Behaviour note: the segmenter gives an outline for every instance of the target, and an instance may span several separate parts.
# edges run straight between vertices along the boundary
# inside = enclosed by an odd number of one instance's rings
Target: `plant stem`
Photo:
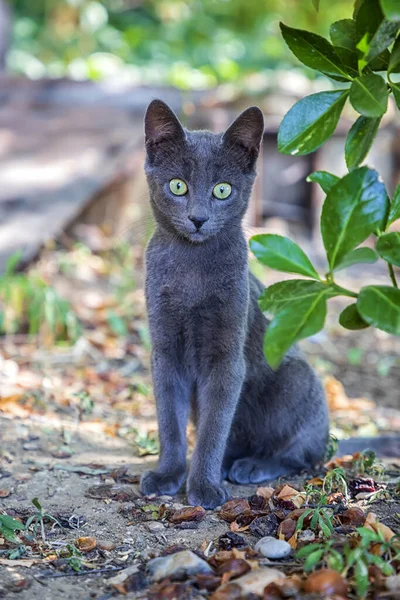
[[[354,298],[358,298],[358,294],[349,290],[346,289],[338,285],[332,281],[331,283],[330,281],[330,286],[332,287],[343,295]]]
[[[392,283],[395,288],[398,288],[398,284],[396,278],[393,266],[391,263],[388,263],[388,267],[390,276]]]

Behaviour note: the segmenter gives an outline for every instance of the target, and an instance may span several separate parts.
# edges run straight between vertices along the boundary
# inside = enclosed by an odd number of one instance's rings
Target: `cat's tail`
[[[377,456],[381,457],[396,458],[400,458],[400,435],[385,435],[387,436],[369,437],[356,437],[340,441],[338,447],[336,454],[336,456],[342,456],[348,454],[352,454],[356,452],[362,452],[366,450],[371,450],[375,452]]]

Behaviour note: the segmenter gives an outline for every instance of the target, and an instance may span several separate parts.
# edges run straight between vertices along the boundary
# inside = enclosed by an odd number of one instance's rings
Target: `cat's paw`
[[[235,461],[232,466],[229,472],[228,478],[230,482],[243,485],[258,483],[274,478],[274,473],[269,469],[267,464],[252,458],[243,458]]]
[[[153,471],[148,471],[143,474],[140,483],[140,492],[144,495],[156,494],[157,496],[166,495],[174,495],[179,491],[183,484],[185,476],[184,473],[178,475],[176,474],[170,474],[160,473]]]
[[[189,483],[188,488],[188,501],[190,505],[197,506],[199,505],[206,509],[213,509],[221,505],[227,501],[230,495],[227,489],[222,485],[217,485],[206,481],[193,483]]]

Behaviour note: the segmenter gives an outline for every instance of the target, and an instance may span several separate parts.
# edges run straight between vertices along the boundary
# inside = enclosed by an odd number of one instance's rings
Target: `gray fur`
[[[256,106],[245,110],[224,134],[184,130],[170,109],[159,99],[149,105],[145,120],[147,158],[145,166],[150,192],[150,199],[157,226],[146,252],[146,297],[152,345],[152,369],[160,435],[160,457],[157,470],[145,473],[141,482],[142,494],[176,494],[186,479],[186,427],[191,412],[197,428],[197,440],[187,479],[188,500],[192,504],[212,508],[224,502],[229,496],[222,482],[223,477],[240,484],[255,483],[313,466],[323,458],[328,434],[328,415],[322,387],[315,374],[297,349],[292,349],[275,373],[266,363],[263,352],[263,338],[268,323],[258,307],[257,299],[263,286],[249,271],[247,246],[242,229],[242,222],[256,173],[255,166],[263,132],[262,112]],[[216,200],[212,194],[213,187],[222,181],[232,184],[232,194],[227,200]],[[175,197],[169,190],[169,181],[174,178],[184,179],[188,186],[188,194]],[[205,221],[198,231],[192,220]]]

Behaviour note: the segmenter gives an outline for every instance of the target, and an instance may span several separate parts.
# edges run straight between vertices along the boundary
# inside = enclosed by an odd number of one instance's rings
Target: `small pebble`
[[[298,539],[300,541],[309,542],[313,542],[315,539],[315,535],[313,531],[309,529],[305,529],[307,530],[301,531],[299,532]]]
[[[269,537],[265,537],[258,541],[254,549],[265,557],[271,559],[279,559],[283,558],[287,556],[291,553],[291,548],[290,544],[283,540],[278,540],[274,538]]]
[[[163,495],[158,498],[158,499],[163,502],[169,502],[174,499],[173,498],[173,497],[169,495]]]
[[[165,529],[164,525],[160,522],[156,521],[150,521],[152,522],[148,522],[146,525],[147,530],[151,533],[154,533],[159,532]]]
[[[181,551],[180,552],[151,560],[147,565],[147,570],[152,580],[157,581],[168,577],[172,579],[180,579],[185,576],[198,574],[199,573],[212,573],[212,570],[208,563],[189,550]]]
[[[116,547],[115,543],[109,540],[98,540],[97,543],[97,547],[102,550],[108,551],[112,551]]]

